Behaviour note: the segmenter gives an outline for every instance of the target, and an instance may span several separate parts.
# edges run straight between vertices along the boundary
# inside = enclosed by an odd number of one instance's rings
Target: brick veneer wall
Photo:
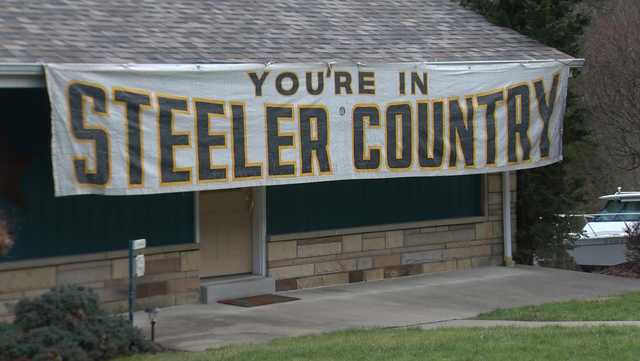
[[[383,232],[364,232],[316,238],[303,238],[268,241],[268,264],[269,274],[276,279],[276,287],[278,291],[384,279],[423,273],[439,272],[483,266],[503,264],[503,242],[501,174],[487,175],[485,184],[486,216],[463,220],[445,220],[441,222],[428,222],[429,226],[387,230]],[[515,174],[511,180],[512,205],[516,205]],[[515,207],[512,207],[512,227],[515,235]]]
[[[126,312],[128,305],[128,260],[126,251],[111,252],[0,264],[0,321],[12,320],[15,305],[22,297],[35,297],[44,293],[52,287],[68,284],[78,284],[93,288],[97,291],[103,309],[112,312]],[[200,252],[196,244],[150,248],[144,251],[146,260],[146,271],[144,276],[137,280],[137,309],[148,307],[159,307],[200,302]]]

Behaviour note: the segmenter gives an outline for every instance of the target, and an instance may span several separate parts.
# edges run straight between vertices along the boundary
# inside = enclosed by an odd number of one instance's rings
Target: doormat
[[[224,300],[218,301],[218,303],[237,306],[242,307],[254,307],[272,304],[288,302],[292,301],[299,300],[299,298],[292,297],[272,294],[264,294],[262,295],[234,299]]]

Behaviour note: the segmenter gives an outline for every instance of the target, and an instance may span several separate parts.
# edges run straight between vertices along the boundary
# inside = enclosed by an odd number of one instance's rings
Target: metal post
[[[133,314],[135,298],[136,294],[135,283],[136,278],[134,270],[135,251],[134,248],[134,241],[129,241],[129,251],[128,255],[129,255],[128,259],[129,263],[129,279],[128,302],[128,308],[129,320],[132,324],[134,319]]]
[[[502,201],[503,231],[504,253],[504,266],[513,266],[512,249],[511,224],[511,204],[510,181],[510,172],[502,172]]]

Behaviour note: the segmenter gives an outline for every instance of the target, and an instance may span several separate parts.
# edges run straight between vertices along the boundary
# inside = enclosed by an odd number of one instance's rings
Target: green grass
[[[495,311],[478,315],[477,319],[490,320],[547,321],[640,321],[640,292],[636,292],[617,296],[588,300],[572,301],[539,305],[508,309],[499,309]]]
[[[233,361],[288,361],[299,360],[322,361],[336,360],[363,361],[455,360],[474,361],[490,360],[494,361],[563,360],[597,361],[640,360],[640,328],[630,327],[598,327],[572,328],[550,327],[532,329],[499,327],[487,329],[470,328],[429,330],[409,329],[384,329],[343,331],[324,335],[283,339],[265,345],[235,346],[200,353],[166,353],[117,359],[121,361],[215,361],[220,360]]]

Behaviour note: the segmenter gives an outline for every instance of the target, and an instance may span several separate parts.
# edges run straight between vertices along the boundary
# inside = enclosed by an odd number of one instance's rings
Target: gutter
[[[512,250],[512,245],[511,204],[511,197],[510,172],[502,172],[502,213],[503,235],[503,254],[504,252],[503,261],[505,266],[509,267],[514,265]]]
[[[429,62],[425,62],[425,64],[432,65],[479,65],[502,64],[531,64],[553,62],[559,62],[568,66],[571,68],[580,68],[584,67],[585,59],[581,58],[570,58],[568,59],[544,59],[538,60],[534,59],[522,60],[498,60],[476,61],[445,61]]]
[[[45,86],[43,63],[0,63],[0,88],[44,88]],[[519,60],[467,61],[447,61],[423,62],[427,65],[479,65],[519,63],[520,64],[531,64],[549,62],[555,61],[560,62],[572,68],[580,68],[584,66],[585,60],[580,58],[571,58],[571,59]]]
[[[45,88],[44,73],[44,69],[42,64],[34,63],[0,63],[0,88]]]

